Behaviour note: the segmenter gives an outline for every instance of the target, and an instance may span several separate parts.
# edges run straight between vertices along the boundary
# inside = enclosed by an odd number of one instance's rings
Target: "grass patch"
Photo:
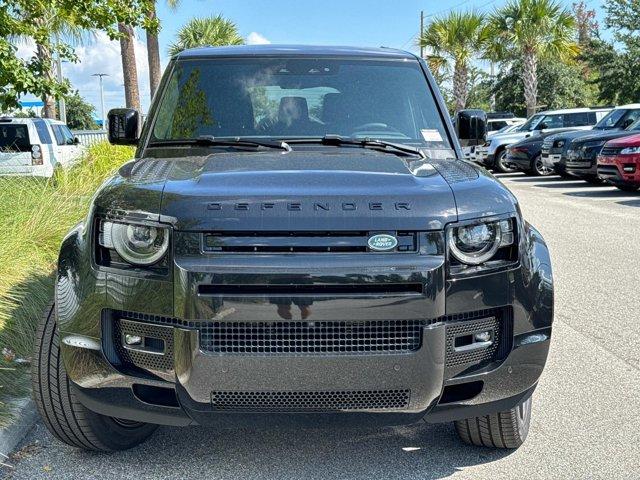
[[[51,181],[33,178],[0,177],[0,427],[8,421],[7,400],[27,393],[29,386],[29,366],[37,323],[48,302],[52,299],[56,263],[61,242],[66,233],[86,216],[91,198],[97,188],[121,165],[133,157],[133,149],[129,147],[118,147],[101,143],[91,147],[81,161],[71,169],[60,172]]]

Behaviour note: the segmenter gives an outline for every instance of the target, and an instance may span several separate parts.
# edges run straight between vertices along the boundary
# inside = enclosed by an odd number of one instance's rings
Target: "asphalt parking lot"
[[[556,314],[552,349],[546,371],[535,394],[532,427],[526,444],[515,452],[494,451],[461,445],[451,425],[427,425],[371,430],[290,430],[286,431],[218,430],[203,428],[161,428],[149,442],[131,451],[102,456],[78,451],[55,442],[40,423],[26,438],[19,456],[8,461],[16,466],[3,472],[10,479],[188,479],[217,478],[268,479],[383,479],[472,478],[476,479],[527,478],[577,478],[640,479],[640,319],[637,308],[640,297],[640,194],[627,194],[610,187],[594,187],[580,181],[565,181],[558,177],[534,178],[513,174],[500,177],[519,199],[526,218],[544,234],[552,253],[556,286]]]

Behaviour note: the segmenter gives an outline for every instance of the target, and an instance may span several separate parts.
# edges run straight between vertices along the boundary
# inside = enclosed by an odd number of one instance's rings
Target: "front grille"
[[[208,253],[362,253],[372,252],[368,245],[368,239],[374,235],[382,233],[394,236],[397,240],[397,246],[387,252],[400,252],[409,253],[417,251],[418,241],[418,232],[403,231],[385,232],[346,231],[330,232],[322,232],[294,231],[292,232],[212,232],[203,234],[203,252]],[[369,208],[374,209],[382,208],[380,204],[372,203]]]
[[[202,350],[213,353],[250,355],[307,354],[349,354],[404,353],[418,350],[422,343],[422,329],[430,322],[426,320],[391,320],[387,321],[326,321],[310,322],[302,321],[280,322],[219,322],[209,323],[200,328],[200,346]]]
[[[180,319],[132,312],[110,311],[104,318],[114,318],[114,333],[106,335],[102,338],[112,338],[116,347],[121,341],[121,333],[118,319],[130,319],[148,323],[152,329],[154,325],[180,327],[199,330],[200,350],[207,353],[225,355],[359,355],[402,354],[418,351],[422,346],[424,327],[438,323],[444,323],[446,327],[446,367],[455,369],[467,366],[475,367],[506,358],[512,348],[513,336],[513,314],[511,308],[493,308],[482,310],[452,314],[433,319],[357,321],[323,321],[241,322],[188,321]],[[483,329],[494,331],[494,341],[492,347],[482,350],[456,353],[454,346],[455,337],[470,332],[476,332]],[[134,358],[127,356],[130,361],[147,368],[171,368],[167,362],[156,366],[149,358]],[[171,348],[168,352],[166,362],[173,361],[173,349],[172,336],[166,335],[166,342]],[[111,321],[103,324],[112,325]]]
[[[600,155],[605,156],[612,156],[619,155],[623,148],[624,147],[608,147],[604,146],[600,152]]]
[[[214,410],[240,411],[297,412],[311,412],[357,410],[400,409],[408,407],[410,401],[411,391],[407,389],[397,390],[343,391],[266,391],[240,392],[232,391],[215,391],[211,393],[211,402]]]

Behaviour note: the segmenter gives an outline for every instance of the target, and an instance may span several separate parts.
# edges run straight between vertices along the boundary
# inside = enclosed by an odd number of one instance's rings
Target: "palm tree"
[[[118,29],[121,34],[120,41],[124,83],[126,108],[140,110],[140,101],[138,81],[134,43],[135,42],[134,29],[130,26],[119,22]]]
[[[525,101],[528,116],[535,113],[537,102],[537,68],[539,60],[548,58],[554,60],[566,61],[579,53],[579,46],[575,43],[576,23],[572,14],[559,3],[553,0],[510,0],[507,4],[493,13],[488,21],[491,37],[497,42],[493,52],[499,52],[503,60],[518,58],[522,60],[522,73]]]
[[[176,41],[169,48],[169,55],[174,56],[186,49],[202,46],[210,46],[239,45],[244,44],[244,39],[240,36],[237,26],[233,21],[226,19],[221,15],[202,18],[193,18],[178,31]]]
[[[147,29],[146,32],[147,54],[149,69],[150,93],[152,98],[158,87],[161,78],[160,55],[158,37],[157,33]],[[148,14],[149,20],[155,20],[157,16],[156,12],[155,3],[153,3]],[[171,9],[175,9],[181,0],[167,0],[167,4]]]
[[[453,61],[453,92],[456,110],[465,109],[468,91],[468,72],[470,62],[475,55],[482,51],[488,40],[487,30],[484,25],[484,15],[474,12],[458,12],[454,11],[443,17],[437,18],[430,23],[421,34],[419,41],[420,46],[429,48],[432,53],[432,63],[441,67],[444,61]]]
[[[52,42],[55,43],[62,39],[74,46],[93,39],[93,32],[83,29],[64,19],[53,9],[49,9],[47,14],[31,20],[41,29],[50,32],[49,42],[36,42],[36,56],[42,67],[42,74],[48,82],[53,82],[58,79],[54,71],[54,61],[52,53]],[[42,115],[46,118],[56,119],[56,99],[51,95],[44,95],[42,98],[44,105]],[[27,43],[31,41],[31,37],[14,37],[14,41]]]

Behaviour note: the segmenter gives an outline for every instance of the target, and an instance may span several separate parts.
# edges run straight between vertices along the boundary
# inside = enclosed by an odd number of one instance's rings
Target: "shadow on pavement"
[[[624,206],[639,207],[640,207],[640,198],[636,200],[628,200],[617,202],[619,204]]]
[[[556,183],[542,183],[534,185],[535,187],[552,188],[558,189],[563,188],[588,188],[601,189],[606,187],[611,188],[611,185],[601,184],[591,184],[584,181],[578,180],[576,181],[570,180],[568,181],[560,181]]]
[[[575,192],[565,192],[564,195],[576,197],[599,198],[614,198],[628,197],[634,194],[630,194],[627,192],[623,192],[609,185],[604,185],[609,188],[603,189],[594,190]]]
[[[56,456],[64,457],[71,470],[67,469],[68,478],[92,478],[93,473],[103,479],[120,478],[119,473],[128,472],[136,478],[191,479],[216,478],[269,479],[394,479],[432,479],[445,478],[467,466],[492,462],[509,455],[510,451],[499,451],[468,446],[459,441],[452,424],[432,425],[422,423],[410,426],[358,430],[316,429],[279,430],[229,429],[218,430],[204,427],[173,428],[161,427],[148,442],[132,450],[112,454],[107,457],[71,449],[54,442]],[[55,467],[56,459],[51,458],[52,448],[46,448],[47,463]]]

